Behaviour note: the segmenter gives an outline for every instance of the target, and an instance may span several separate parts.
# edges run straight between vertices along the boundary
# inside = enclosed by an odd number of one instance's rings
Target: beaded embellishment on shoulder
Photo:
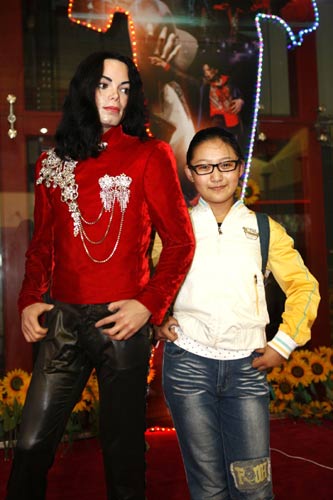
[[[95,220],[91,221],[86,220],[82,215],[78,204],[79,190],[75,175],[75,168],[78,162],[69,158],[63,161],[56,155],[54,149],[50,149],[47,153],[47,157],[42,160],[42,166],[36,184],[40,184],[44,183],[46,187],[60,188],[61,194],[61,201],[67,204],[70,213],[73,220],[73,231],[74,237],[80,235],[85,252],[92,261],[98,263],[105,263],[112,257],[118,246],[122,230],[124,218],[130,195],[130,186],[132,179],[124,174],[112,177],[106,174],[99,179],[100,193],[100,197],[102,204],[101,211]],[[112,250],[106,258],[101,260],[92,257],[86,243],[94,245],[100,244],[104,242],[109,232],[113,217],[115,201],[119,203],[121,215],[117,237]],[[110,212],[109,219],[106,230],[102,238],[98,241],[90,240],[82,224],[91,225],[98,224],[104,212]]]

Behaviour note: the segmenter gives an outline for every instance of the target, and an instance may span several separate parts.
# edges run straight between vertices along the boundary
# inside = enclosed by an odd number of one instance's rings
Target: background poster
[[[80,22],[85,26],[100,30],[106,34],[110,27],[115,28],[118,23],[118,33],[128,36],[129,56],[135,56],[143,81],[150,112],[150,128],[153,134],[171,144],[176,157],[180,179],[187,203],[191,204],[196,194],[183,172],[188,144],[196,131],[207,126],[219,125],[235,133],[247,158],[254,116],[258,72],[259,38],[254,18],[259,13],[277,17],[292,25],[296,33],[314,21],[314,2],[310,0],[234,0],[230,1],[198,0],[97,0],[91,1],[77,0],[72,2],[71,20]],[[105,49],[117,48],[113,46]]]

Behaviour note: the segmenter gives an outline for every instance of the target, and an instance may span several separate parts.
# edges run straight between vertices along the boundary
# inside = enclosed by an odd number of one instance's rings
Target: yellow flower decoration
[[[276,381],[280,380],[283,376],[283,374],[285,367],[285,363],[282,363],[282,364],[273,368],[269,368],[267,371],[267,381],[269,382]]]
[[[276,384],[272,384],[273,386],[274,392],[277,399],[286,400],[293,400],[294,396],[293,385],[287,374],[285,374],[283,378],[278,382]]]
[[[312,353],[312,354],[309,358],[309,363],[312,374],[312,378],[313,382],[316,382],[325,381],[330,371],[330,367],[328,362],[316,353]]]
[[[309,365],[305,360],[298,356],[294,356],[292,355],[286,367],[286,373],[288,373],[290,379],[294,386],[301,384],[304,386],[309,386],[312,381],[312,374],[311,369]]]
[[[313,353],[311,351],[305,350],[297,350],[292,353],[292,356],[294,360],[300,359],[308,363],[308,365],[310,361],[310,357],[311,357]]]
[[[324,346],[320,346],[322,347],[315,348],[314,352],[316,353],[328,362],[329,366],[331,371],[333,371],[333,349],[330,347]]]
[[[328,402],[326,401],[322,401],[321,404],[324,416],[325,415],[332,415],[333,406],[333,402],[332,401]]]
[[[95,370],[93,370],[81,395],[80,400],[76,404],[73,410],[73,413],[76,413],[85,411],[89,412],[94,404],[99,400],[99,396],[98,383],[96,374]]]
[[[296,414],[300,416],[302,416],[302,418],[310,418],[313,416],[311,411],[308,405],[306,404],[297,403],[293,403],[292,407],[291,407],[287,409],[287,413],[294,416]]]
[[[270,413],[274,414],[279,415],[283,414],[286,410],[287,405],[286,401],[279,399],[274,400],[270,401],[269,407]]]
[[[27,392],[30,382],[31,376],[26,372],[20,369],[15,369],[10,371],[9,371],[2,381],[2,398],[5,403],[9,405],[13,405],[15,398],[19,404],[23,405],[25,401]]]
[[[81,411],[89,411],[92,405],[93,401],[92,393],[89,389],[88,383],[82,392],[80,400],[77,402],[73,410],[74,413],[77,413]]]
[[[322,418],[326,412],[327,415],[327,404],[326,406],[323,402],[317,401],[311,401],[308,406],[309,406],[309,411],[312,417]]]
[[[245,191],[244,199],[243,200],[246,205],[251,205],[255,203],[260,197],[260,188],[258,184],[252,179],[248,179]],[[235,194],[238,199],[240,198],[242,190],[242,186],[238,186]]]
[[[86,390],[90,393],[92,402],[93,401],[98,401],[99,399],[99,392],[97,376],[95,371],[94,369],[90,376],[86,385]]]
[[[5,392],[3,385],[3,382],[1,378],[0,383],[0,401],[3,401],[3,399]]]
[[[8,400],[7,394],[3,386],[2,380],[0,380],[0,418],[4,411],[4,406],[6,402],[7,398]]]

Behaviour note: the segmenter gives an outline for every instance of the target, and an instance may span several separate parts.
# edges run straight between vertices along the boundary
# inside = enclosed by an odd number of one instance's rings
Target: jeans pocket
[[[164,355],[171,358],[178,358],[186,356],[187,351],[186,351],[173,342],[165,342],[164,347]]]
[[[258,358],[262,356],[264,354],[256,351],[254,351],[250,354],[249,358],[251,365],[253,361]]]

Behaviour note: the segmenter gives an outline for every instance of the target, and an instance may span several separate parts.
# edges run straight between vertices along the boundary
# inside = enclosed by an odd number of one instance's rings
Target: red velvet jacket
[[[78,162],[74,171],[79,194],[77,200],[82,216],[89,221],[96,220],[101,210],[99,179],[105,175],[116,176],[123,174],[131,178],[129,201],[125,213],[119,243],[111,259],[104,263],[93,262],[86,253],[80,235],[73,236],[73,220],[67,204],[61,200],[61,190],[59,186],[46,186],[44,181],[35,187],[34,233],[26,257],[26,270],[19,298],[19,311],[31,304],[43,301],[42,295],[50,289],[51,297],[62,302],[77,304],[105,303],[123,299],[136,299],[146,306],[152,314],[151,323],[160,324],[190,266],[194,251],[194,239],[188,212],[181,190],[173,154],[169,145],[157,139],[141,141],[136,137],[125,135],[120,126],[109,130],[102,139],[108,146],[98,157]],[[117,238],[121,216],[119,204],[116,203],[110,229],[104,241],[96,246],[86,241],[87,249],[95,259],[103,260],[110,254]],[[148,253],[152,226],[156,229],[163,243],[163,249],[157,268],[151,278]],[[102,239],[107,229],[110,213],[105,211],[97,224],[83,226],[89,238],[96,241]],[[46,154],[43,153],[37,162],[36,175],[37,180]]]

